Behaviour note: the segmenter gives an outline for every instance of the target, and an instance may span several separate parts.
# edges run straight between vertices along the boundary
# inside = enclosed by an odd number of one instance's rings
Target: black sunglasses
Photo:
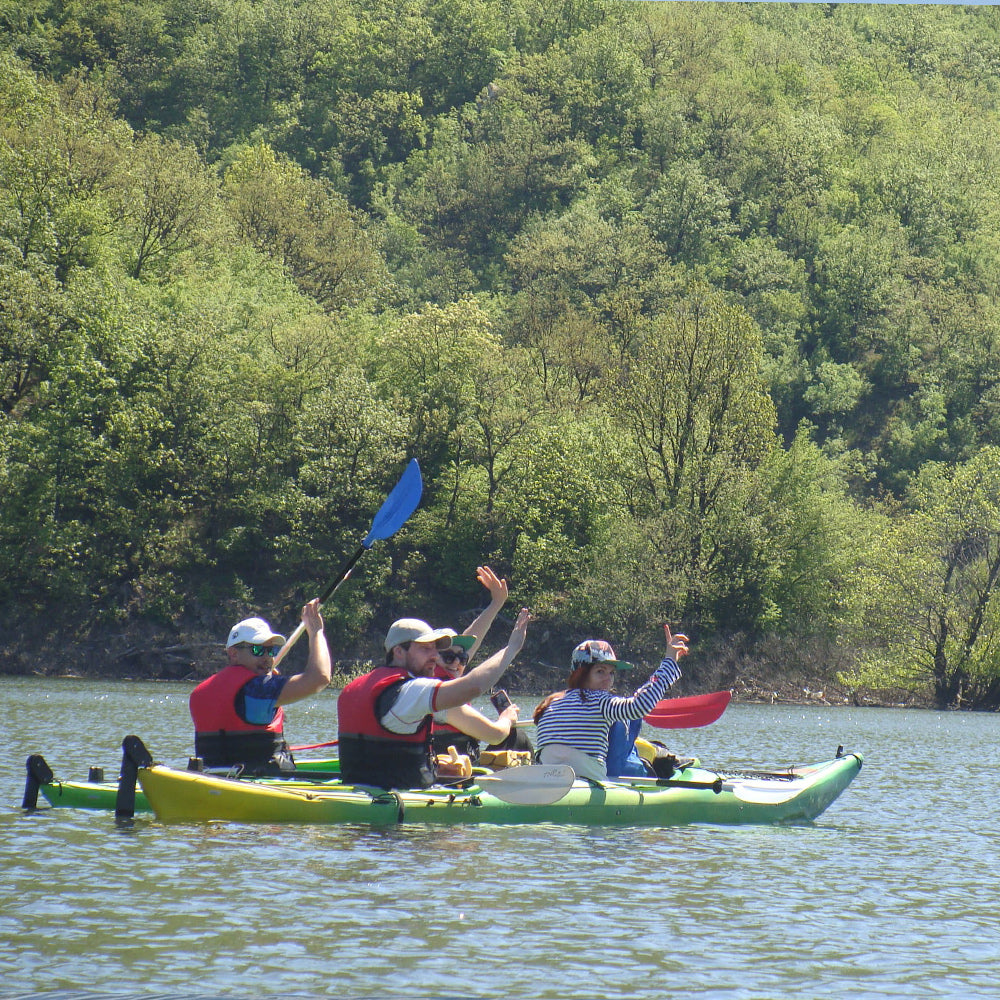
[[[468,653],[464,651],[459,652],[451,650],[445,650],[440,653],[440,658],[444,664],[451,664],[457,661],[463,664],[468,663]]]

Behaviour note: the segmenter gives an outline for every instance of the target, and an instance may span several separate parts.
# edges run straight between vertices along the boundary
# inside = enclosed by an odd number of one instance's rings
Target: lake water
[[[122,736],[136,732],[159,760],[183,764],[192,748],[186,685],[0,678],[3,753],[0,768],[0,996],[84,1000],[108,997],[571,998],[1000,997],[1000,813],[998,716],[839,707],[731,706],[716,724],[699,730],[649,734],[711,766],[769,766],[827,760],[841,744],[866,756],[860,776],[815,824],[795,827],[630,829],[565,827],[341,828],[217,825],[161,826],[149,817],[119,829],[110,814],[62,809],[25,814],[20,808],[27,755],[40,751],[59,777],[82,779],[95,763],[116,775]],[[288,733],[295,744],[335,737],[335,691],[289,709]]]

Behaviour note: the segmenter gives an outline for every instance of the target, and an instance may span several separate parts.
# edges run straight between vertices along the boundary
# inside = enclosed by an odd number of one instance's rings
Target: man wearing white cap
[[[306,670],[292,676],[283,676],[272,668],[273,659],[287,639],[273,631],[266,620],[256,617],[245,619],[232,627],[226,645],[228,665],[195,688],[190,697],[189,706],[195,729],[195,754],[209,767],[242,766],[248,773],[259,774],[294,770],[294,763],[284,736],[284,706],[323,690],[331,681],[331,660],[317,599],[302,607],[302,620],[310,639]]]
[[[386,788],[424,788],[435,781],[431,729],[434,717],[463,729],[464,719],[458,708],[492,688],[523,646],[530,613],[522,608],[506,647],[458,678],[446,681],[434,676],[436,667],[441,667],[440,653],[452,647],[456,634],[453,629],[433,628],[423,620],[407,618],[394,621],[385,638],[386,664],[347,684],[338,701],[340,771],[344,782],[374,785]]]

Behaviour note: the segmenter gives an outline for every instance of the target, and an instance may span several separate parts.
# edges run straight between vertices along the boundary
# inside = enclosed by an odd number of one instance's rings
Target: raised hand
[[[528,625],[531,620],[531,614],[528,608],[522,608],[520,611],[509,639],[507,649],[511,651],[519,651],[523,645],[526,635],[526,630]]]
[[[678,660],[689,652],[687,644],[689,640],[685,634],[679,633],[673,635],[668,624],[664,624],[667,650],[667,655],[671,656],[673,659]]]
[[[509,587],[507,580],[499,578],[489,566],[479,566],[476,573],[477,579],[489,592],[491,596],[491,603],[497,608],[501,607],[507,600]]]
[[[324,628],[324,622],[320,610],[320,603],[318,598],[312,600],[303,606],[301,619],[308,633],[312,635]]]

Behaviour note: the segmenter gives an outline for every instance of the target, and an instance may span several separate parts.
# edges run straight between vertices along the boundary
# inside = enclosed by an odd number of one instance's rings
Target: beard
[[[429,677],[433,676],[434,668],[434,658],[429,658],[425,659],[421,662],[415,658],[411,658],[408,652],[407,659],[407,669],[413,676],[420,677]]]

